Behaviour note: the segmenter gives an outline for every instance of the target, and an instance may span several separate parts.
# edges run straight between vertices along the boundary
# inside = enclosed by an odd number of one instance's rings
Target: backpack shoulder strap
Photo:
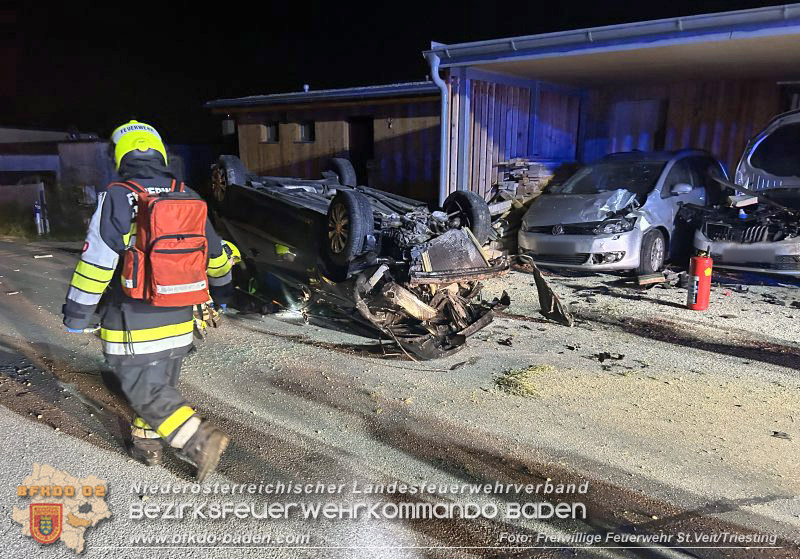
[[[124,181],[120,182],[114,182],[108,185],[109,187],[114,186],[120,186],[138,194],[145,194],[147,193],[146,189],[137,183],[133,181]]]

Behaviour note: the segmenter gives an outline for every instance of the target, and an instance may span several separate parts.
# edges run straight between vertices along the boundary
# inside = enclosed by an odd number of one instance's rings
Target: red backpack
[[[135,245],[127,247],[123,257],[122,278],[123,292],[131,298],[143,300],[155,306],[174,307],[195,305],[207,302],[209,298],[207,278],[208,247],[205,229],[207,216],[206,203],[194,193],[184,192],[184,184],[173,181],[169,191],[155,194],[148,193],[147,189],[132,181],[113,184],[123,186],[137,196],[136,235]]]

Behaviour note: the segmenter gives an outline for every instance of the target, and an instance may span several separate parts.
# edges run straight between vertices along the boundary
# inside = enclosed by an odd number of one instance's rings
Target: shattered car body
[[[800,110],[777,116],[767,127],[749,141],[738,163],[733,184],[727,184],[733,197],[729,199],[729,203],[705,210],[687,207],[685,211],[695,222],[694,246],[696,251],[711,255],[715,267],[783,275],[800,276],[800,141]],[[746,195],[735,196],[737,191]]]
[[[490,302],[481,300],[481,280],[499,275],[510,269],[506,256],[488,261],[481,246],[487,237],[490,218],[485,202],[472,193],[455,193],[445,202],[443,211],[430,211],[424,203],[355,184],[346,161],[334,160],[338,166],[319,180],[259,176],[248,172],[237,158],[224,155],[212,171],[212,189],[219,222],[241,251],[249,272],[250,291],[272,291],[271,300],[318,318],[353,321],[378,331],[378,336],[395,342],[406,352],[422,358],[440,357],[461,349],[467,337],[492,321],[492,308],[509,304],[507,295]],[[277,302],[276,290],[290,295]]]
[[[704,151],[686,150],[677,152],[634,152],[613,154],[592,165],[586,166],[561,185],[557,186],[536,199],[524,217],[519,235],[520,250],[542,265],[597,271],[628,270],[636,269],[641,275],[659,271],[669,256],[679,254],[690,245],[690,231],[682,229],[677,218],[680,206],[689,203],[705,205],[710,192],[719,191],[718,185],[711,180],[712,176],[725,176],[723,166]]]

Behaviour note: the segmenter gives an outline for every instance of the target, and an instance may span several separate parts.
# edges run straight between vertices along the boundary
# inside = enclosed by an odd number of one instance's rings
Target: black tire
[[[340,184],[344,186],[349,186],[353,187],[357,186],[357,177],[353,166],[349,159],[343,158],[333,158],[329,160],[328,166],[328,170],[334,172],[337,176]]]
[[[221,203],[225,201],[228,186],[233,185],[246,186],[248,178],[248,172],[242,161],[237,156],[229,155],[221,155],[216,163],[212,168],[211,193],[216,202]]]
[[[322,241],[322,249],[324,261],[327,265],[327,272],[337,280],[345,279],[352,260],[363,253],[365,248],[365,240],[368,235],[374,235],[374,223],[373,214],[369,200],[362,194],[352,190],[339,190],[333,199],[328,209],[327,218]]]
[[[491,215],[487,204],[483,198],[473,192],[467,191],[455,191],[448,196],[443,205],[443,210],[449,214],[459,213],[462,224],[468,226],[473,234],[481,245],[485,244],[488,240],[491,228]]]
[[[638,275],[647,275],[656,273],[663,270],[667,252],[665,236],[659,229],[652,229],[643,236],[640,249],[640,262],[639,267],[634,271]]]

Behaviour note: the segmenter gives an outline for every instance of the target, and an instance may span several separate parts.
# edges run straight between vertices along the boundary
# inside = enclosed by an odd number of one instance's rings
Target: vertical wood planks
[[[464,154],[467,158],[469,176],[466,181],[469,189],[485,197],[489,195],[498,178],[497,163],[513,157],[523,157],[528,155],[528,139],[531,129],[530,98],[530,88],[489,81],[472,79],[469,83],[470,90],[469,123],[469,142]],[[462,132],[457,117],[462,107],[454,105],[458,102],[457,86],[457,78],[451,78],[451,124],[451,165],[449,191],[456,190],[457,174],[453,168],[457,158],[458,140]]]
[[[587,117],[587,143],[599,145],[613,137],[612,130],[618,129],[622,123],[614,121],[614,105],[619,102],[660,101],[666,104],[666,125],[664,147],[670,150],[693,148],[708,150],[726,164],[729,171],[733,171],[748,139],[780,111],[779,89],[775,82],[755,80],[717,80],[713,81],[684,81],[665,84],[645,85],[611,86],[593,89],[589,93],[590,100]],[[604,154],[592,149],[590,161]],[[631,122],[638,122],[637,115],[631,115]],[[648,104],[642,104],[643,111]]]

